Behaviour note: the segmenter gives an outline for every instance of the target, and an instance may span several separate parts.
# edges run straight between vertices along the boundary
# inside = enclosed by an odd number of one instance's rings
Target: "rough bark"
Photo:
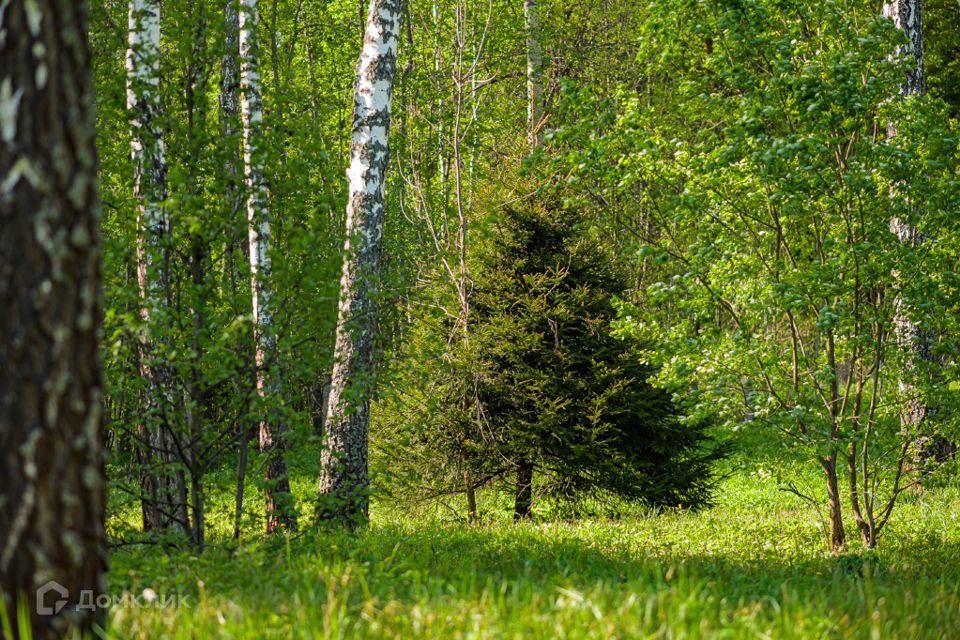
[[[906,70],[906,79],[902,87],[902,92],[906,95],[919,94],[925,92],[924,55],[922,21],[922,0],[892,0],[885,3],[882,9],[883,16],[892,20],[896,27],[902,30],[908,39],[908,43],[898,48],[897,53],[904,56],[912,56],[913,61]]]
[[[104,480],[102,450],[102,391],[97,339],[101,318],[99,250],[99,212],[93,102],[87,34],[88,5],[76,0],[39,0],[3,4],[0,8],[0,302],[0,488],[0,593],[0,602],[16,628],[15,599],[22,596],[31,616],[32,638],[61,638],[71,626],[89,631],[97,615],[78,606],[83,589],[95,596],[104,589]],[[51,580],[63,585],[54,592],[41,588]],[[37,596],[52,609],[48,614],[37,607]]]
[[[144,422],[139,426],[140,468],[144,530],[165,530],[176,525],[189,532],[185,484],[181,475],[170,471],[177,459],[178,448],[168,418],[171,405],[172,372],[169,365],[152,360],[157,342],[150,328],[168,305],[169,283],[167,246],[169,225],[164,205],[167,193],[163,137],[161,123],[161,97],[159,83],[160,39],[160,0],[130,0],[128,17],[128,46],[126,58],[127,82],[127,104],[131,127],[131,155],[134,166],[134,196],[137,203],[138,223],[137,272],[142,301],[141,317],[145,327],[141,342],[140,371],[147,384]]]
[[[526,36],[528,113],[528,137],[532,148],[537,148],[543,143],[543,136],[541,128],[543,118],[542,95],[542,71],[543,63],[541,50],[539,42],[539,22],[537,0],[524,0],[524,9]]]
[[[354,108],[351,147],[351,163],[348,170],[349,196],[346,214],[346,236],[328,418],[325,428],[321,464],[319,520],[365,521],[368,513],[368,449],[370,398],[373,387],[373,353],[376,330],[376,291],[379,277],[384,216],[384,183],[389,153],[388,146],[393,91],[396,74],[396,57],[403,0],[370,0],[365,33],[354,86]]]
[[[260,396],[274,402],[280,397],[281,387],[274,369],[277,359],[276,329],[273,322],[271,274],[271,263],[269,254],[270,234],[270,218],[262,146],[263,106],[257,31],[257,0],[240,0],[239,20],[240,73],[241,83],[241,116],[243,127],[244,174],[247,191],[247,210],[249,237],[249,253],[255,341],[255,360],[257,372],[257,390]],[[282,528],[296,529],[296,516],[284,458],[283,424],[276,418],[276,412],[268,410],[268,416],[261,420],[259,428],[260,450],[268,456],[265,473],[266,523],[268,533]]]
[[[838,481],[837,468],[837,456],[835,453],[821,461],[821,467],[824,473],[826,482],[828,506],[827,540],[831,550],[836,553],[844,549],[846,544],[846,536],[842,513],[842,504]]]
[[[318,438],[322,440],[324,427],[329,413],[329,401],[331,389],[331,374],[324,373],[321,377],[314,382],[312,393],[312,411],[313,417],[314,433]]]

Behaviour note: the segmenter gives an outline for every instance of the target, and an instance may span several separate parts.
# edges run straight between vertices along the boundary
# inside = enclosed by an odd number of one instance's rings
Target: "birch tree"
[[[354,86],[354,101],[350,165],[348,170],[349,196],[346,213],[346,236],[328,417],[325,427],[321,463],[319,520],[365,520],[368,513],[368,447],[374,339],[376,334],[376,297],[380,269],[384,214],[384,188],[394,83],[396,75],[396,57],[403,0],[370,0],[362,49],[359,58]]]
[[[167,177],[161,116],[160,67],[160,0],[130,0],[128,16],[128,47],[126,55],[127,85],[127,105],[131,128],[131,156],[134,166],[134,197],[137,204],[138,225],[137,274],[142,299],[141,318],[145,327],[141,347],[140,373],[147,382],[146,414],[139,428],[143,525],[145,530],[157,529],[164,530],[176,525],[189,532],[185,483],[182,475],[171,472],[177,448],[171,426],[168,421],[172,376],[170,364],[153,360],[158,342],[151,328],[168,305],[170,288],[168,263],[169,223],[164,204],[167,194]]]
[[[911,95],[925,93],[925,81],[923,51],[922,12],[922,0],[890,0],[884,4],[882,11],[883,16],[893,21],[897,28],[904,32],[908,43],[898,48],[898,55],[913,57],[913,62],[906,68],[906,78],[902,88],[903,95]]]
[[[524,0],[524,8],[526,39],[528,114],[528,134],[531,146],[535,149],[541,145],[543,140],[541,129],[543,116],[542,99],[542,72],[543,62],[539,39],[539,22],[537,0]]]
[[[221,137],[225,146],[222,170],[225,181],[224,198],[230,233],[226,254],[227,259],[225,267],[233,301],[237,299],[235,258],[238,248],[245,262],[249,262],[248,243],[244,241],[246,223],[239,225],[244,202],[241,186],[239,142],[240,103],[239,94],[240,71],[239,56],[239,16],[237,0],[225,0],[223,26],[224,34],[219,92],[219,121]],[[252,427],[246,419],[242,419],[238,429],[238,463],[235,496],[233,539],[239,540],[244,499],[244,492]],[[252,361],[252,342],[245,332],[239,340],[238,349],[246,362]],[[256,372],[253,372],[252,386],[256,387]]]
[[[267,188],[265,183],[262,141],[263,109],[257,33],[257,0],[241,0],[239,15],[239,35],[244,178],[247,190],[247,208],[252,299],[258,395],[276,402],[282,391],[276,374],[270,370],[276,366],[277,355],[276,330],[273,322],[270,247],[270,219]],[[266,515],[268,532],[275,532],[279,527],[296,528],[296,519],[283,452],[284,446],[282,424],[273,417],[265,417],[259,424],[259,442],[261,451],[268,456],[266,468]]]
[[[0,467],[0,592],[13,597],[0,600],[16,629],[16,596],[25,597],[33,639],[64,637],[71,626],[90,632],[95,618],[88,609],[79,609],[81,591],[101,592],[106,564],[103,545],[105,496],[102,453],[102,390],[97,335],[101,320],[99,221],[93,99],[87,33],[88,3],[71,0],[49,2],[17,2],[0,4],[0,307]],[[57,592],[44,599],[49,581],[56,581]]]
[[[924,47],[922,13],[922,0],[893,0],[884,4],[882,11],[883,16],[891,20],[906,35],[907,43],[897,48],[897,54],[912,59],[905,69],[905,80],[901,88],[901,95],[905,97],[925,93]],[[930,458],[942,459],[954,449],[953,445],[940,435],[926,434],[923,424],[929,409],[925,400],[907,375],[900,378],[899,385],[904,401],[901,411],[901,422],[904,432],[917,436],[915,458],[921,463]],[[933,360],[931,335],[920,328],[910,315],[910,302],[901,296],[895,300],[896,314],[894,321],[897,339],[901,349],[907,357],[908,374],[914,372],[918,363]],[[917,228],[905,220],[893,216],[890,223],[891,230],[902,243],[915,246],[924,243],[924,238]],[[892,138],[897,135],[896,125],[890,123],[888,127],[888,137]]]

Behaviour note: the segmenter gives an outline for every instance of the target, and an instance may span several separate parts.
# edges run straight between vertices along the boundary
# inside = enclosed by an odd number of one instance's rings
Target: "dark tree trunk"
[[[70,626],[90,630],[96,612],[77,608],[83,591],[95,598],[104,587],[104,481],[102,451],[102,392],[97,337],[100,324],[99,209],[93,103],[87,35],[87,3],[74,0],[39,0],[33,3],[15,2],[4,7],[0,45],[0,303],[0,475],[0,590],[8,596],[3,604],[16,629],[15,597],[23,596],[30,614],[34,639],[62,637]],[[38,596],[49,612],[36,607]]]
[[[205,470],[204,449],[204,418],[209,415],[208,398],[205,390],[199,359],[202,352],[208,302],[208,288],[207,277],[210,252],[206,233],[202,228],[190,232],[190,269],[195,298],[193,300],[192,355],[186,398],[190,403],[186,413],[190,437],[190,454],[189,458],[191,535],[194,545],[202,550],[205,536],[203,478]],[[203,149],[208,108],[206,61],[206,10],[203,2],[191,0],[189,7],[192,26],[190,57],[186,69],[185,100],[187,108],[189,148],[188,165],[191,196],[196,197],[202,196],[203,186],[200,172],[203,161]]]
[[[846,537],[842,514],[841,497],[838,484],[837,467],[837,454],[821,460],[821,467],[825,475],[828,504],[828,515],[827,530],[828,543],[832,551],[836,553],[842,550],[846,544]]]
[[[324,431],[317,520],[366,521],[368,513],[368,466],[369,407],[373,384],[373,353],[376,330],[376,290],[379,277],[384,217],[384,191],[393,90],[396,73],[396,56],[403,0],[370,0],[364,43],[358,64],[354,90],[354,111],[345,248],[328,418]]]
[[[239,437],[239,450],[235,497],[233,540],[239,541],[241,534],[241,530],[244,501],[244,490],[246,478],[250,434],[243,425]]]
[[[219,92],[219,117],[220,129],[223,140],[221,147],[225,150],[223,158],[223,167],[225,182],[225,201],[229,221],[234,222],[245,222],[236,226],[237,233],[230,238],[231,252],[237,244],[243,249],[247,246],[243,241],[247,234],[239,232],[246,229],[245,219],[241,217],[243,206],[243,194],[241,188],[240,129],[240,107],[239,98],[240,76],[239,51],[239,13],[237,5],[238,0],[224,0],[224,35]]]
[[[323,374],[320,379],[315,381],[312,390],[312,411],[314,434],[322,440],[324,427],[329,413],[329,401],[331,389],[331,374]]]
[[[467,517],[468,523],[472,524],[477,521],[477,509],[476,488],[473,482],[469,468],[465,466],[463,473],[464,486],[467,500]]]
[[[532,504],[533,464],[526,460],[522,460],[518,466],[516,479],[514,517],[514,521],[528,520],[532,518]]]

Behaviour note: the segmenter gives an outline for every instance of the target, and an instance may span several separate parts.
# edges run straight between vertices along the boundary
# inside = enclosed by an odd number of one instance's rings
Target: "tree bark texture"
[[[846,536],[842,513],[842,501],[839,489],[837,469],[837,456],[835,453],[830,456],[821,460],[821,467],[824,473],[826,482],[828,505],[828,517],[826,534],[831,551],[837,553],[844,549],[846,544]]]
[[[354,86],[354,108],[351,145],[351,162],[348,170],[349,194],[346,216],[346,236],[328,418],[325,428],[321,464],[319,520],[364,521],[368,513],[368,444],[371,394],[373,387],[373,353],[376,330],[376,293],[380,270],[382,238],[384,222],[384,185],[389,153],[388,145],[399,33],[403,0],[370,0],[365,33]]]
[[[227,210],[231,221],[239,220],[243,204],[243,195],[241,189],[239,143],[240,102],[239,97],[240,68],[239,59],[239,14],[236,0],[224,0],[224,46],[221,61],[221,71],[219,91],[219,115],[220,129],[226,149],[223,161],[223,170],[226,181],[226,189],[225,193]],[[240,243],[245,249],[247,245]]]
[[[101,320],[99,216],[93,100],[87,30],[88,4],[75,0],[34,0],[0,5],[0,309],[0,494],[0,603],[16,625],[15,599],[24,596],[34,639],[61,638],[71,626],[89,631],[96,617],[91,611],[76,608],[83,589],[95,596],[105,588],[104,512],[105,496],[102,451],[102,390],[97,335]],[[37,608],[38,588],[42,605],[51,607],[49,614]],[[56,580],[56,593],[43,586]]]

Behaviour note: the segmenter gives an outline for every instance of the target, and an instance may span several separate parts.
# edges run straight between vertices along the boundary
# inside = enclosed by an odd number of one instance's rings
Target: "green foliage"
[[[540,1],[546,144],[527,155],[523,3],[516,0],[413,0],[406,8],[391,144],[373,434],[374,504],[370,528],[263,539],[262,455],[249,461],[240,545],[231,538],[239,446],[265,415],[286,422],[292,490],[301,506],[315,500],[323,375],[331,366],[343,233],[352,82],[364,8],[353,1],[260,0],[264,141],[272,213],[278,374],[283,393],[261,399],[254,390],[245,213],[231,209],[227,194],[242,187],[230,165],[240,140],[221,131],[217,104],[223,1],[163,0],[162,121],[169,158],[169,305],[145,324],[139,313],[136,221],[125,97],[126,2],[92,2],[91,36],[96,80],[104,242],[104,347],[111,489],[107,535],[122,546],[112,552],[111,592],[190,595],[188,610],[114,608],[107,637],[571,637],[947,638],[960,624],[956,459],[923,478],[925,492],[903,494],[898,464],[918,433],[901,430],[900,413],[915,393],[931,406],[923,427],[957,436],[960,236],[958,22],[953,0],[924,2],[928,95],[898,100],[905,61],[891,55],[902,39],[873,1],[752,0]],[[173,368],[162,410],[189,451],[172,467],[202,477],[209,545],[203,555],[172,537],[140,547],[136,449],[147,389],[139,369],[141,357]],[[865,551],[854,540],[839,558],[824,554],[823,471],[810,463],[832,460],[841,476],[855,474],[861,510],[899,496],[879,551]],[[505,523],[518,462],[534,463],[541,515],[580,515],[527,527]],[[899,310],[930,337],[931,360],[918,363],[899,347],[894,324]],[[464,514],[466,484],[478,489],[482,526],[463,528],[444,509]],[[892,216],[912,225],[921,241],[901,243],[889,229]],[[738,453],[719,462],[706,428],[722,440],[735,439]],[[149,355],[139,351],[144,330],[159,337]],[[583,518],[589,513],[619,516],[615,522]],[[847,521],[856,515],[842,486]]]
[[[953,117],[960,115],[960,6],[951,0],[926,0],[923,5],[925,67],[929,92],[942,99],[949,105]]]
[[[690,392],[701,415],[721,415],[732,429],[748,424],[773,426],[811,459],[830,467],[838,455],[851,469],[851,492],[856,495],[859,469],[863,503],[873,506],[879,489],[894,499],[904,487],[901,474],[910,444],[922,432],[900,427],[900,415],[919,393],[943,407],[928,414],[922,429],[954,430],[950,415],[958,400],[941,382],[954,377],[957,326],[943,309],[953,304],[941,274],[952,272],[950,247],[957,241],[957,135],[940,100],[920,95],[897,101],[905,61],[889,56],[900,36],[888,21],[848,3],[759,2],[687,3],[671,12],[658,4],[648,23],[650,41],[638,57],[646,75],[666,78],[650,97],[624,91],[614,100],[593,100],[581,89],[572,90],[569,103],[583,118],[555,133],[570,178],[565,193],[572,204],[600,200],[598,228],[618,225],[633,241],[623,249],[641,282],[622,308],[618,331],[645,341],[664,385]],[[905,315],[944,357],[919,362],[898,340],[899,315]],[[904,242],[891,231],[891,219],[909,226],[920,240]]]
[[[455,487],[465,469],[477,484],[500,478],[527,463],[538,473],[537,487],[541,494],[568,499],[607,493],[656,505],[697,507],[709,503],[713,479],[711,463],[723,454],[723,448],[711,445],[702,422],[684,420],[669,394],[648,384],[654,370],[643,361],[635,341],[612,336],[609,323],[617,317],[613,301],[626,287],[599,246],[578,233],[568,212],[553,210],[526,211],[507,209],[496,221],[491,237],[473,271],[467,338],[452,344],[445,337],[459,337],[455,326],[442,321],[425,337],[443,352],[435,366],[406,384],[425,384],[428,391],[417,399],[421,406],[402,414],[392,445],[400,449],[395,456],[416,463],[409,473],[422,481],[431,465]],[[426,359],[419,353],[415,365],[422,368]],[[411,448],[421,452],[419,457],[402,451]]]
[[[529,460],[537,471],[546,471],[545,492],[570,497],[600,489],[658,505],[701,505],[709,501],[714,453],[707,446],[702,424],[683,423],[668,394],[651,386],[647,380],[654,371],[640,359],[634,341],[619,339],[610,334],[610,323],[616,314],[611,300],[626,288],[599,246],[578,236],[570,212],[547,209],[543,211],[508,211],[500,220],[492,249],[488,250],[473,293],[474,348],[482,363],[476,391],[485,425],[496,441],[497,454],[518,464]]]
[[[538,466],[537,491],[555,497],[604,495],[686,507],[707,502],[710,479],[706,424],[721,434],[769,429],[786,437],[773,443],[813,461],[863,450],[874,461],[918,434],[900,432],[900,413],[914,392],[930,401],[926,426],[956,434],[959,275],[955,5],[926,2],[929,95],[897,100],[905,62],[890,55],[902,38],[871,2],[777,0],[540,3],[546,144],[531,155],[525,137],[523,3],[440,0],[409,2],[400,52],[380,302],[373,463],[381,489],[434,498],[464,491],[465,483],[503,489],[524,459]],[[168,305],[145,323],[139,312],[136,221],[124,86],[125,2],[92,3],[92,25],[103,199],[106,403],[113,483],[119,491],[138,492],[136,450],[148,392],[140,362],[169,363],[173,376],[159,409],[186,449],[171,469],[219,481],[235,472],[238,451],[263,417],[285,422],[293,472],[315,471],[324,375],[331,367],[343,234],[351,86],[363,13],[353,1],[260,0],[265,115],[263,144],[270,190],[278,357],[270,365],[283,392],[260,399],[254,388],[245,214],[231,206],[228,193],[245,191],[233,162],[240,140],[222,130],[217,102],[224,35],[222,1],[164,0],[161,61],[162,123],[169,162]],[[931,342],[932,360],[917,363],[903,354],[893,326],[899,304]],[[879,464],[872,473],[871,493],[896,493],[897,465]],[[901,244],[889,230],[891,216],[910,224],[925,241]],[[227,515],[234,505],[221,495],[208,504]],[[565,209],[530,213],[551,198]],[[256,455],[247,470],[258,478],[264,459]],[[146,333],[158,337],[145,355],[140,338]]]

